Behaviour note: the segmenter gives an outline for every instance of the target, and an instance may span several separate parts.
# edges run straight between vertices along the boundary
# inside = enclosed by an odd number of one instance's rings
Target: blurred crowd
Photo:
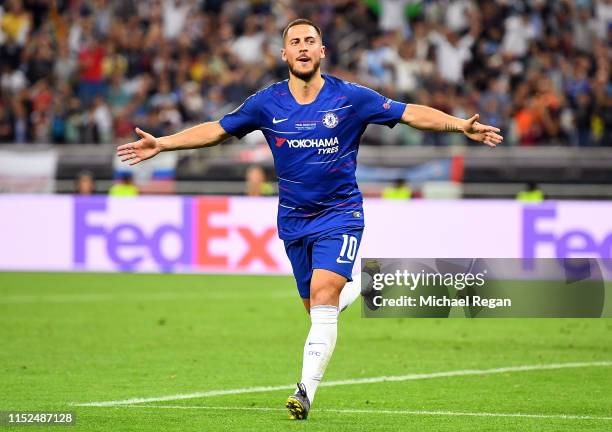
[[[323,1],[207,0],[0,0],[0,142],[113,143],[132,139],[135,124],[155,135],[172,133],[194,123],[216,119],[240,104],[248,95],[271,82],[288,77],[286,67],[280,58],[282,28],[294,18],[307,17],[321,25],[328,54],[322,66],[325,72],[365,84],[401,101],[430,105],[463,118],[479,111],[482,121],[503,128],[507,143],[519,145],[560,145],[581,146],[612,145],[612,87],[610,81],[610,56],[612,32],[612,0],[327,0]],[[391,135],[396,144],[463,145],[462,137],[416,132]]]

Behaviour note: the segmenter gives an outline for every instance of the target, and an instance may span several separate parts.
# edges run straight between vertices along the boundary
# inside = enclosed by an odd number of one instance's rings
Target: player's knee
[[[339,296],[343,286],[346,282],[346,278],[336,273],[327,270],[315,269],[311,282],[310,299],[312,306],[317,305],[338,305]]]
[[[311,291],[310,305],[332,305],[337,304],[339,295],[339,293],[334,290],[332,286]]]
[[[331,281],[322,281],[317,284],[312,286],[311,291],[310,301],[311,305],[337,305],[342,285],[340,285]]]

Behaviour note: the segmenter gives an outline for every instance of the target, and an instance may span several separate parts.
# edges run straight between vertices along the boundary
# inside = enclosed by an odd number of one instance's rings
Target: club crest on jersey
[[[338,125],[339,121],[339,120],[338,116],[334,113],[332,112],[328,112],[323,115],[322,122],[325,127],[330,128],[334,128]]]

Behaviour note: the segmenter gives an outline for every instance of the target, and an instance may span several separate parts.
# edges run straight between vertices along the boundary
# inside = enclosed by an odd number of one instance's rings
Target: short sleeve
[[[253,131],[258,129],[260,124],[259,119],[259,115],[260,111],[259,106],[259,93],[256,93],[247,98],[242,104],[233,111],[227,114],[220,119],[220,123],[223,129],[228,133],[239,138],[240,138]]]
[[[392,128],[396,125],[401,118],[406,106],[406,104],[388,98],[369,88],[357,84],[349,83],[352,104],[354,109],[361,120],[367,124],[371,123],[385,125]]]

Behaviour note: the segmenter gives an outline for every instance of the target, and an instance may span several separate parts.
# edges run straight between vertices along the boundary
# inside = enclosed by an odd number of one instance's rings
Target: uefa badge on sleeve
[[[335,113],[331,112],[326,112],[328,113],[325,113],[322,119],[322,122],[324,126],[331,129],[331,128],[335,128],[338,124],[339,123],[339,119],[337,115]]]

